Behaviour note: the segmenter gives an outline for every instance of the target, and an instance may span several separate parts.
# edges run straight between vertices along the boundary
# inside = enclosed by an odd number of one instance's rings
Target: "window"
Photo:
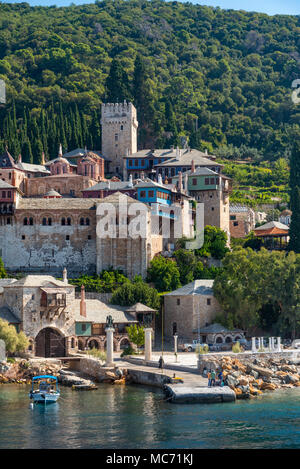
[[[136,168],[139,164],[139,160],[136,159],[134,165],[135,163]]]
[[[140,197],[145,198],[146,196],[146,192],[144,191],[140,191]]]
[[[80,225],[83,226],[84,224],[84,218],[81,218],[80,221]]]
[[[11,218],[9,218],[11,217],[7,218],[7,225],[11,225]]]
[[[211,305],[211,299],[209,298],[207,298],[207,305]]]
[[[149,190],[148,194],[149,198],[155,197],[154,196],[154,191],[153,190]]]
[[[124,127],[122,124],[120,127],[121,132],[122,130],[123,132]]]
[[[209,185],[209,178],[205,178],[205,185]]]
[[[238,226],[239,222],[238,224],[238,221],[234,221],[233,225],[236,226]]]
[[[11,198],[11,191],[8,191],[7,196],[9,198]]]
[[[194,178],[192,180],[192,185],[195,185],[193,186],[197,185],[197,180],[198,179]]]
[[[230,215],[230,220],[236,220],[236,216],[234,215]]]
[[[61,225],[64,226],[65,226],[66,223],[65,218],[62,218],[61,221]]]
[[[88,240],[91,240],[91,235],[88,235]]]
[[[214,211],[214,207],[212,207],[211,210]]]
[[[42,223],[43,226],[46,226],[47,225],[47,221],[46,218],[43,218]]]
[[[119,141],[118,140],[118,134],[115,134],[115,142]]]
[[[83,331],[84,333],[87,329],[86,323],[85,325],[84,322],[81,326],[82,333]]]
[[[133,162],[130,158],[129,162],[129,166],[133,166]]]
[[[26,216],[23,221],[23,225],[26,226],[28,224],[28,220]]]
[[[71,226],[71,219],[69,216],[67,219],[67,225],[70,226]]]
[[[178,297],[177,301],[177,305],[180,305],[180,299]]]
[[[86,225],[89,226],[90,224],[90,219],[88,218],[86,218]]]
[[[51,226],[52,224],[52,219],[50,218],[48,218],[48,225]]]
[[[210,178],[210,184],[214,185],[215,183],[215,178]]]
[[[22,235],[22,240],[25,240],[25,235]]]
[[[66,240],[69,241],[70,240],[70,236],[68,235],[66,235]]]
[[[6,198],[6,191],[2,191],[2,198]]]
[[[29,225],[32,226],[33,224],[33,219],[31,216],[29,219]]]

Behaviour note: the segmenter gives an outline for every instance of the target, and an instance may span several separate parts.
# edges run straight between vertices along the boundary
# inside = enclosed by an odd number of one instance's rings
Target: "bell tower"
[[[138,125],[136,109],[132,103],[128,103],[125,101],[122,103],[103,103],[101,111],[102,139],[102,154],[111,160],[110,165],[110,172],[122,175],[123,171],[123,158],[129,154],[130,155],[137,152],[137,131]]]

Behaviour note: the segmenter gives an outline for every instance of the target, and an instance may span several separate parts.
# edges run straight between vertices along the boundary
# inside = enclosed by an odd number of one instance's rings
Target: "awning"
[[[41,290],[47,294],[66,294],[66,291],[61,289],[53,288],[41,288]]]

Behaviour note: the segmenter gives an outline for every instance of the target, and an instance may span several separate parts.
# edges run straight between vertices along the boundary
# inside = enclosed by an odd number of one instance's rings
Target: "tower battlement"
[[[121,103],[103,103],[101,107],[102,142],[102,154],[111,160],[110,168],[113,173],[121,174],[123,166],[123,159],[128,153],[131,154],[137,152],[137,129],[138,125],[136,109],[132,103],[125,101]]]

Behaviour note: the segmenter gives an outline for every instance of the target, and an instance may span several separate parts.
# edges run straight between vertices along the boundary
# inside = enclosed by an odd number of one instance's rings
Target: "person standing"
[[[212,370],[211,373],[211,386],[215,386],[216,374],[215,370]]]
[[[208,387],[212,386],[211,385],[211,373],[209,369],[207,374],[208,382]]]

